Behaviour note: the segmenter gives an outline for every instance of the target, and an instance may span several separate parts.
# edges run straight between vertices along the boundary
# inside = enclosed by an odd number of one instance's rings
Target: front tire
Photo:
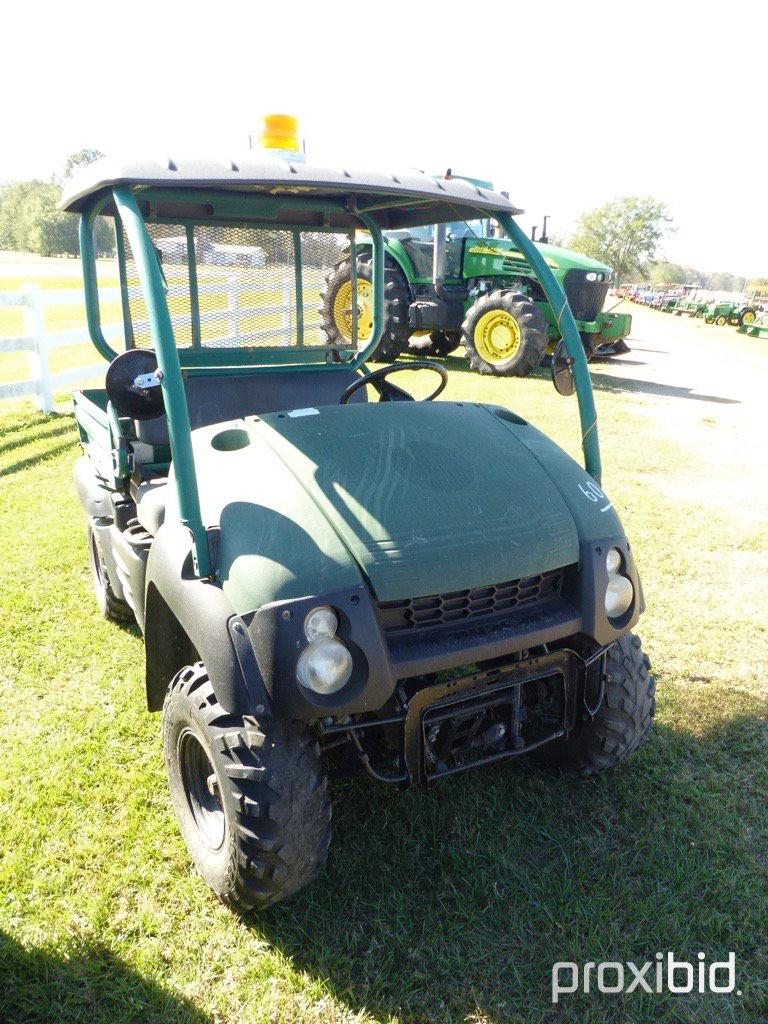
[[[462,326],[463,338],[471,369],[482,374],[525,377],[539,366],[547,348],[548,339],[547,324],[539,308],[525,294],[504,290],[497,290],[484,295],[469,308]]]
[[[610,649],[607,656],[605,687],[602,703],[592,720],[578,724],[570,736],[545,745],[537,752],[536,759],[541,763],[562,768],[577,775],[592,775],[610,768],[629,757],[647,737],[651,730],[655,709],[655,679],[651,673],[649,659],[642,651],[640,639],[632,633],[627,633],[618,639]]]
[[[262,720],[226,713],[218,702],[204,667],[200,662],[179,672],[169,687],[163,710],[163,745],[171,795],[180,828],[195,866],[214,892],[227,904],[242,911],[263,909],[286,898],[311,882],[325,861],[330,840],[331,807],[318,744],[305,724],[279,719]]]

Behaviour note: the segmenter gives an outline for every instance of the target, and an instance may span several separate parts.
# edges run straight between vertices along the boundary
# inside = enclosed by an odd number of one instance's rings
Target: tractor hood
[[[594,499],[584,497],[592,479],[568,456],[528,424],[504,409],[467,403],[359,403],[273,414],[195,431],[193,435],[204,522],[221,526],[216,566],[226,594],[241,615],[268,602],[327,592],[368,580],[378,600],[389,601],[493,584],[576,563],[579,559],[579,541],[593,534],[603,537],[622,532],[609,505],[600,517]]]

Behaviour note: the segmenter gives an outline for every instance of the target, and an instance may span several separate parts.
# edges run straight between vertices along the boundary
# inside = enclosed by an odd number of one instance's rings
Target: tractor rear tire
[[[592,719],[578,724],[569,737],[557,740],[542,747],[533,756],[540,763],[561,768],[570,773],[580,775],[591,775],[613,767],[631,755],[649,735],[655,711],[655,679],[651,673],[649,658],[642,652],[640,638],[630,632],[620,637],[609,650],[607,657],[605,688],[602,703]]]
[[[170,684],[163,708],[163,745],[171,795],[181,832],[197,870],[223,902],[241,911],[260,910],[285,899],[312,881],[325,862],[331,835],[331,809],[325,771],[321,764],[319,747],[307,724],[288,720],[253,718],[227,713],[219,704],[202,662],[182,669]]]
[[[132,622],[135,618],[133,611],[128,603],[118,597],[110,581],[107,566],[102,553],[90,520],[86,526],[89,562],[94,592],[99,610],[105,618],[118,622]]]
[[[525,377],[539,366],[546,351],[548,340],[547,324],[541,311],[526,295],[508,290],[496,290],[481,297],[468,309],[462,326],[463,340],[472,370],[484,374]]]
[[[744,325],[751,325],[757,320],[757,310],[751,307],[748,307],[740,312],[737,319],[737,326],[740,327]]]
[[[410,303],[410,294],[407,283],[401,271],[389,258],[385,258],[385,285],[383,329],[380,342],[370,357],[370,361],[393,362],[407,346],[409,330],[408,312]],[[326,277],[324,287],[321,292],[322,304],[320,311],[324,330],[330,343],[338,343],[345,347],[351,346],[351,326],[338,322],[337,298],[342,287],[350,282],[351,274],[351,261],[347,259],[339,264],[333,272]],[[370,260],[358,259],[357,278],[372,285],[372,264]],[[364,341],[358,339],[358,346],[364,347]],[[370,315],[372,321],[372,309]]]

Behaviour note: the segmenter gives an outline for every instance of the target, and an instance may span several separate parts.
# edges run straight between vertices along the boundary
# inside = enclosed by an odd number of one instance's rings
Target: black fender
[[[145,644],[147,705],[153,711],[161,709],[169,683],[180,669],[199,660],[204,664],[219,704],[227,713],[264,717],[271,714],[271,706],[249,637],[246,623],[236,614],[220,585],[215,580],[204,580],[194,576],[190,532],[178,523],[167,523],[160,528],[151,547],[147,567],[145,599]]]

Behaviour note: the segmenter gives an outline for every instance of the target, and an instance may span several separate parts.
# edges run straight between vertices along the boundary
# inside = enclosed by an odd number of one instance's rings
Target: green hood
[[[205,523],[221,527],[217,564],[225,591],[240,614],[267,603],[359,584],[362,573],[380,600],[393,600],[498,583],[578,562],[579,536],[570,499],[543,468],[548,447],[567,463],[573,480],[588,480],[584,471],[535,430],[506,411],[473,404],[440,402],[361,404],[262,416],[236,425],[246,430],[251,442],[236,451],[217,451],[210,442],[225,426],[194,431],[195,452]]]

